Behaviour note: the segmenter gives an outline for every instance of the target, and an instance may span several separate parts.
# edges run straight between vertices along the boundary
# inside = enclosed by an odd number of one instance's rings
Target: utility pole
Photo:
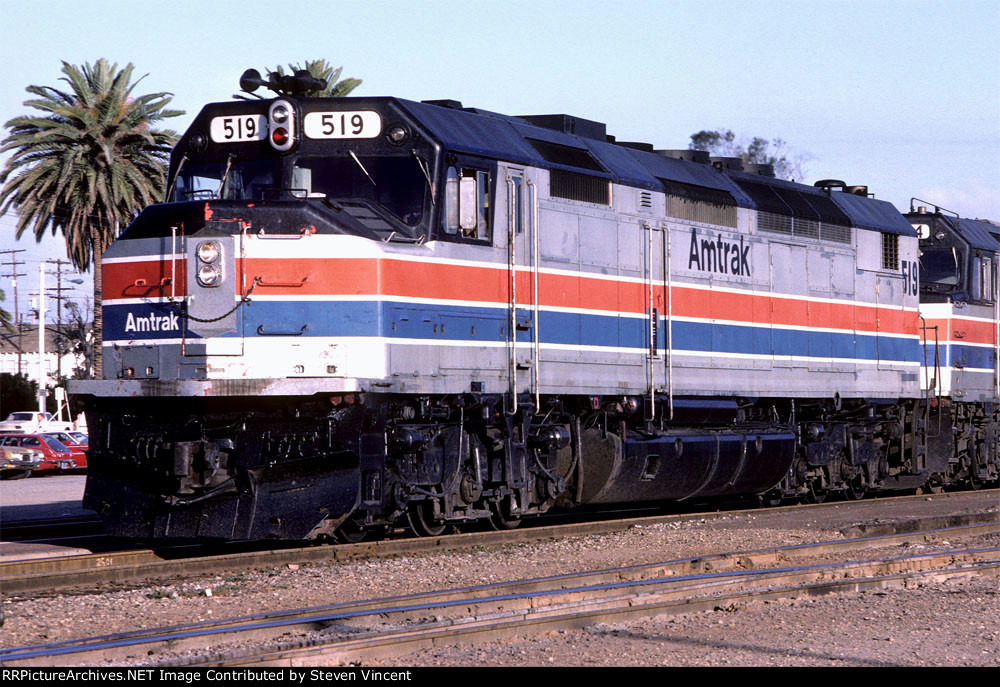
[[[16,254],[24,251],[27,249],[12,249],[8,250],[0,251],[0,254],[10,254],[12,273],[2,275],[5,277],[12,277],[12,281],[14,297],[14,318],[16,330],[17,342],[17,373],[19,376],[22,372],[22,353],[23,349],[21,336],[22,330],[18,300],[18,288],[17,277],[26,275],[17,271],[18,265],[25,264],[17,260]]]
[[[39,337],[38,354],[39,358],[38,363],[38,374],[39,378],[38,389],[38,404],[40,413],[45,413],[45,400],[47,393],[45,367],[45,282],[45,267],[43,262],[39,266],[39,289],[38,312],[38,331]]]
[[[56,383],[58,384],[62,377],[61,370],[61,363],[63,343],[62,337],[63,333],[62,326],[61,305],[63,298],[63,291],[71,290],[71,288],[64,289],[62,285],[62,266],[71,264],[67,261],[59,260],[47,260],[46,263],[56,265],[57,286],[55,286],[57,306],[57,317],[55,326],[56,334],[56,353],[57,357],[56,368]]]

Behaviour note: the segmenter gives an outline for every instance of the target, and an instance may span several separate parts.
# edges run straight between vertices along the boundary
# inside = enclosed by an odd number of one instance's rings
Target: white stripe
[[[164,262],[172,260],[182,261],[186,260],[186,255],[182,253],[176,254],[166,254],[158,253],[156,254],[106,258],[102,259],[102,265],[111,264],[123,264],[143,262]]]
[[[979,317],[955,314],[953,304],[947,303],[939,303],[937,304],[921,304],[921,314],[927,319],[938,319],[962,321],[977,322],[989,324],[994,324],[994,319],[987,317]]]

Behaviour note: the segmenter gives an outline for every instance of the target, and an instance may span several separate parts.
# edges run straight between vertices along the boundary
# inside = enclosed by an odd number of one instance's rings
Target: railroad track
[[[721,554],[504,583],[272,613],[67,641],[49,645],[0,650],[0,662],[6,667],[134,663],[168,666],[193,665],[253,665],[284,666],[331,665],[403,655],[440,644],[460,644],[665,614],[722,608],[749,599],[770,599],[846,591],[901,587],[916,579],[984,575],[1000,576],[1000,547],[976,545],[972,538],[1000,531],[1000,521],[994,520],[948,528],[926,528],[933,520],[903,533]],[[932,543],[932,552],[898,556],[901,543]],[[176,652],[223,644],[223,648],[180,660]]]
[[[773,513],[788,509],[807,513],[811,510],[834,507],[830,504],[798,505],[758,510],[649,516],[531,526],[503,532],[480,531],[419,538],[405,537],[353,544],[321,545],[291,542],[275,549],[272,543],[244,542],[215,547],[192,544],[0,562],[0,577],[5,595],[51,595],[62,591],[96,589],[108,584],[126,585],[289,565],[318,564],[466,549],[474,547],[531,543],[567,537],[604,534],[626,530],[632,527],[737,516],[743,513]],[[945,527],[987,521],[1000,517],[997,513],[981,512],[940,518],[925,522],[924,527]],[[881,530],[859,531],[855,534],[888,534],[900,524],[883,524]],[[924,497],[893,497],[897,500]]]

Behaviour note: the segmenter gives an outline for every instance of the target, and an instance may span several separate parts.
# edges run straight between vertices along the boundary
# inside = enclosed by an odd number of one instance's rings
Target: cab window
[[[475,169],[463,169],[452,166],[447,169],[445,192],[445,209],[444,228],[446,234],[472,239],[491,240],[490,220],[489,172]]]

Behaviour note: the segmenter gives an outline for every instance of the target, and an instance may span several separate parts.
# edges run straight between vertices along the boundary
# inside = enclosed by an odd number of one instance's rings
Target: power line
[[[10,258],[12,271],[10,275],[4,274],[3,276],[12,278],[14,290],[14,299],[15,323],[17,338],[17,373],[19,376],[22,372],[22,327],[19,310],[18,287],[17,278],[20,276],[28,276],[24,273],[18,273],[17,266],[25,262],[18,261],[16,254],[21,252],[25,252],[26,249],[10,249],[0,251],[0,254],[9,254]]]

